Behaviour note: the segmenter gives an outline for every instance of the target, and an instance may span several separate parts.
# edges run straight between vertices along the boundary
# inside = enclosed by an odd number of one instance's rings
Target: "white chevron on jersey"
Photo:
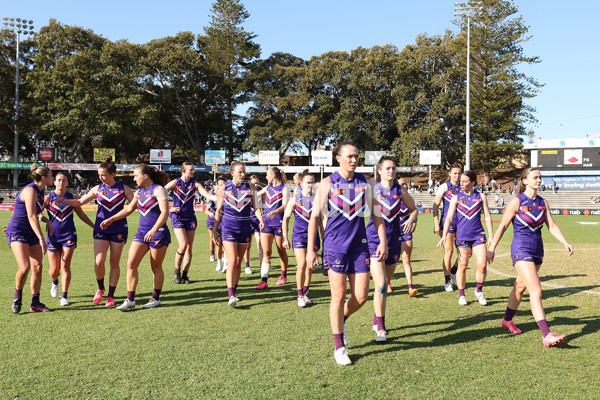
[[[50,208],[48,208],[48,212],[53,216],[53,218],[61,222],[63,222],[69,218],[73,213],[73,209],[72,209],[66,214],[62,217],[60,217],[60,215],[56,213]],[[68,205],[65,209],[69,207]]]
[[[468,214],[464,212],[459,208],[457,206],[457,211],[462,215],[469,220],[472,220],[475,216],[479,216],[481,211],[481,209],[469,216]],[[477,202],[479,203],[474,203],[469,207],[463,204],[461,204],[461,207],[463,207],[469,210],[471,210],[476,207],[481,205],[481,203]]]
[[[250,193],[244,193],[240,198],[236,198],[234,195],[230,195],[224,196],[224,202],[237,211],[240,212],[249,204],[251,203]],[[236,204],[231,203],[231,202],[226,199],[229,197],[235,199]],[[239,207],[237,204],[240,204]],[[239,203],[242,202],[241,204]]]
[[[301,213],[297,212],[294,214],[299,217],[306,221],[308,223],[309,223],[309,219],[308,219]],[[301,209],[305,211],[309,215],[311,215],[311,209],[308,209],[302,206],[295,205],[297,206],[296,207]]]
[[[125,197],[123,197],[122,201],[116,202],[113,206],[109,207],[102,202],[100,201],[97,202],[98,204],[110,212],[111,212],[116,208],[125,202]],[[110,203],[113,199],[124,194],[120,193],[116,193],[118,194],[115,194],[111,197],[110,198],[104,195],[100,195],[97,197],[100,197],[104,199],[108,202]]]
[[[193,196],[189,196],[190,193],[195,191],[195,187],[193,187],[193,188],[186,191],[180,190],[182,193],[184,197],[181,197],[178,192],[179,191],[173,191],[173,194],[178,198],[179,198],[182,203],[185,203],[191,199],[195,198]]]
[[[541,229],[544,225],[545,224],[541,224],[535,227],[532,227],[530,223],[522,219],[519,215],[520,214],[516,214],[515,216],[522,224],[526,226],[533,232],[534,232]],[[530,213],[528,212],[523,213],[527,215],[531,218],[531,219],[537,222],[541,218],[546,215],[544,214],[546,213],[541,213],[536,217]]]
[[[138,205],[142,207],[138,207],[139,212],[144,216],[146,216],[150,210],[151,210],[159,205],[159,202],[153,197],[151,197],[143,201],[140,199],[138,199]],[[155,200],[154,204],[150,205],[147,209],[144,210],[141,208],[145,208],[146,204],[154,200]]]
[[[363,212],[366,207],[366,204],[362,204],[358,210],[357,208],[351,216],[345,209],[340,209],[336,203],[331,199],[329,199],[330,206],[341,212],[346,218],[350,221],[356,217],[356,216],[361,215],[362,217]],[[364,192],[361,192],[355,199],[351,201],[341,194],[336,196],[344,200],[344,204],[349,206],[353,205],[363,198]]]

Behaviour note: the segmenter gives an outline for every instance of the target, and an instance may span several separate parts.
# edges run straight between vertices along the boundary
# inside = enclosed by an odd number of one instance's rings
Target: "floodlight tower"
[[[467,18],[467,68],[466,66],[467,73],[466,106],[466,160],[464,170],[470,170],[470,26],[471,18],[481,13],[483,9],[483,1],[474,1],[470,0],[466,2],[459,2],[455,3],[455,16],[462,16]]]
[[[32,20],[26,20],[21,18],[3,17],[3,22],[4,28],[14,32],[16,36],[16,57],[15,61],[16,67],[16,78],[15,101],[14,141],[14,147],[13,162],[15,163],[19,162],[19,135],[18,131],[19,109],[19,87],[20,81],[19,77],[20,55],[20,35],[32,35],[36,32],[33,31],[34,28]],[[13,185],[14,189],[18,189],[18,183],[19,169],[15,169],[13,172]]]

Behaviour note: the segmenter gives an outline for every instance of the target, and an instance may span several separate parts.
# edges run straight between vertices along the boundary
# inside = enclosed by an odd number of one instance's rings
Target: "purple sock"
[[[335,349],[336,350],[340,348],[344,347],[343,337],[343,333],[339,333],[341,334],[333,334],[334,339]]]
[[[32,294],[32,300],[31,304],[33,305],[37,305],[40,304],[39,295],[40,297],[39,293],[37,294]]]
[[[513,318],[516,312],[516,310],[511,309],[507,307],[505,314],[504,320],[507,321],[511,321]]]
[[[282,270],[281,273],[281,277],[287,277],[287,270]]]
[[[457,271],[457,266],[453,266],[451,269],[451,274],[455,275]]]
[[[385,315],[381,317],[381,321],[382,323],[383,329],[387,331],[386,325],[385,322]]]
[[[69,292],[62,292],[62,298],[63,298],[67,299],[68,293]]]
[[[247,260],[245,263],[245,267],[248,268],[250,267],[250,264]]]
[[[105,289],[104,282],[104,278],[100,279],[97,279],[98,288],[99,290],[103,290]]]
[[[383,317],[375,317],[377,328],[379,330],[385,329],[384,328]]]
[[[446,284],[450,282],[451,280],[451,276],[449,275],[445,275],[445,282]]]
[[[22,298],[22,291],[24,290],[15,289],[14,299],[18,299]]]
[[[349,317],[350,316],[344,316],[344,324],[346,321]]]
[[[373,315],[373,321],[372,325],[377,325],[377,317],[375,313]]]
[[[56,279],[51,282],[55,285],[58,285],[59,281],[60,280]]]
[[[109,288],[107,297],[113,297],[114,299],[114,295],[116,288],[116,286],[110,286],[109,284]]]
[[[303,289],[297,289],[298,296],[303,296]]]
[[[230,297],[234,296],[234,288],[232,287],[228,287],[228,297]]]
[[[302,290],[303,290],[303,294],[302,292],[303,295],[307,295],[307,294],[309,290],[309,286],[304,286]]]
[[[152,297],[156,300],[160,300],[160,296],[162,289],[154,289],[152,293]]]
[[[180,273],[180,269],[179,268],[175,268],[174,272],[175,274],[179,274]]]
[[[476,285],[476,290],[477,292],[481,292],[484,285],[484,283],[481,283],[477,282]]]
[[[536,321],[542,333],[543,338],[544,337],[550,333],[550,330],[548,326],[547,321],[546,319],[542,319],[544,320]]]
[[[408,284],[408,288],[409,290],[413,288],[413,285],[412,284]]]
[[[135,291],[127,291],[127,299],[131,301],[135,301]]]
[[[211,250],[211,255],[214,256],[214,250]]]
[[[465,296],[465,289],[459,289],[459,296]]]

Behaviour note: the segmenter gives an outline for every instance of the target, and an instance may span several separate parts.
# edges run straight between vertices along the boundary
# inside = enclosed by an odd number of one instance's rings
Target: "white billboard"
[[[319,150],[314,150],[311,154],[312,160],[312,164],[315,165],[332,165],[332,153],[331,151]]]
[[[365,165],[376,165],[381,157],[387,154],[386,153],[385,151],[365,151]]]
[[[150,163],[166,164],[170,164],[171,162],[171,150],[167,149],[150,149]]]
[[[263,150],[259,151],[259,164],[264,165],[279,165],[280,160],[279,159],[280,156],[279,151],[261,151]]]
[[[441,151],[437,150],[420,150],[420,164],[423,165],[441,165]]]

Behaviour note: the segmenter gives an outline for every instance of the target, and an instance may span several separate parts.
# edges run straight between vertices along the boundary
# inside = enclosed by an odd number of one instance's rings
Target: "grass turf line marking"
[[[600,296],[600,292],[596,291],[584,290],[568,287],[567,286],[550,284],[551,283],[540,282],[542,286],[559,289],[572,292],[583,293],[591,294]],[[507,274],[499,271],[488,265],[487,268],[488,271],[500,276],[516,279],[517,275]],[[511,255],[511,253],[504,253],[495,256],[495,258],[505,257]],[[599,250],[596,248],[581,248],[575,250]],[[544,251],[566,251],[563,249],[547,249]]]

